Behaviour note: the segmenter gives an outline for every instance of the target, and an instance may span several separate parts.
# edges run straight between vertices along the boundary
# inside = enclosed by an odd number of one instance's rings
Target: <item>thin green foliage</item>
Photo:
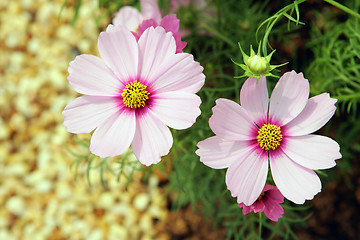
[[[100,175],[100,181],[103,186],[106,187],[106,178],[105,173],[109,173],[115,177],[119,182],[122,175],[126,180],[126,188],[131,181],[133,174],[137,171],[144,171],[144,167],[134,158],[131,151],[125,152],[111,167],[109,163],[112,158],[101,158],[97,156],[92,154],[89,150],[90,138],[83,139],[75,139],[76,145],[81,148],[76,150],[78,151],[85,152],[82,154],[77,154],[75,150],[69,148],[67,149],[70,154],[75,157],[75,159],[71,166],[74,172],[74,179],[76,180],[78,177],[79,170],[81,166],[86,166],[86,175],[87,181],[90,187],[92,186],[91,173],[95,170],[99,171]]]
[[[66,5],[67,1],[68,0],[64,0],[61,6],[58,16],[58,20],[60,23],[62,13]]]
[[[280,10],[275,14],[263,21],[259,26],[256,31],[256,36],[258,36],[259,30],[264,26],[266,26],[265,31],[262,42],[262,51],[264,55],[267,55],[267,49],[269,46],[272,50],[270,43],[269,45],[269,36],[272,31],[273,28],[278,21],[279,20],[284,17],[288,19],[289,20],[288,29],[290,29],[290,22],[294,22],[297,26],[299,24],[303,25],[305,24],[298,19],[300,19],[300,15],[298,5],[306,1],[307,0],[295,0],[293,3],[286,6]],[[296,19],[292,16],[292,15],[295,11]]]
[[[228,1],[208,1],[207,11],[202,11],[191,6],[182,6],[176,16],[181,20],[182,28],[186,27],[189,33],[184,39],[188,44],[184,51],[193,54],[195,58],[204,68],[206,83],[198,94],[202,98],[201,113],[194,125],[189,129],[178,131],[172,130],[174,142],[169,155],[158,164],[151,167],[149,172],[156,168],[168,179],[167,194],[173,196],[172,209],[175,210],[190,204],[206,218],[211,220],[215,227],[222,226],[227,228],[227,239],[297,239],[294,231],[294,227],[303,227],[312,214],[308,205],[296,206],[286,201],[283,205],[285,213],[278,223],[271,222],[263,215],[260,219],[258,214],[250,213],[245,216],[228,190],[225,183],[226,170],[215,170],[207,167],[199,161],[199,157],[194,153],[197,149],[196,144],[200,141],[213,135],[208,123],[212,113],[211,109],[218,98],[226,98],[239,102],[239,93],[244,80],[233,78],[241,74],[241,69],[234,66],[230,59],[241,62],[242,57],[236,43],[240,42],[244,49],[257,44],[255,36],[262,36],[261,47],[263,54],[267,56],[270,35],[275,39],[281,37],[286,42],[290,36],[285,35],[290,29],[291,24],[295,23],[297,29],[303,27],[304,23],[300,21],[301,12],[298,6],[306,0],[294,1],[270,16],[267,1],[227,0]],[[360,151],[360,144],[354,140],[360,131],[360,125],[355,123],[360,97],[360,69],[359,65],[360,52],[358,19],[350,18],[344,22],[333,21],[333,15],[324,17],[322,12],[314,11],[318,19],[322,20],[322,25],[316,24],[311,25],[310,41],[306,48],[313,53],[313,57],[307,62],[305,75],[311,82],[311,94],[315,95],[325,91],[338,98],[342,116],[348,113],[352,115],[348,123],[341,123],[337,129],[328,133],[344,138],[339,140],[341,147],[345,149],[344,158],[350,158]],[[126,176],[128,186],[135,171],[145,171],[133,158],[130,151],[122,155],[115,168],[109,164],[110,158],[100,159],[88,152],[83,155],[76,154],[73,150],[68,150],[76,159],[73,164],[76,173],[83,164],[87,165],[87,177],[90,184],[92,170],[100,171],[101,182],[105,185],[105,173],[109,172],[117,177]],[[111,16],[122,6],[128,3],[139,8],[139,2],[127,1],[99,0],[99,7],[107,9],[104,16]],[[75,142],[83,148],[89,149],[89,139]],[[164,0],[160,5],[166,10],[170,9],[169,2]],[[270,90],[277,81],[270,78],[267,82]],[[316,173],[327,178],[328,172],[319,171]],[[346,160],[343,169],[352,167]],[[270,170],[268,180],[272,182]],[[353,9],[359,9],[356,4]],[[62,8],[67,4],[65,0]],[[347,134],[350,128],[352,133]]]
[[[74,14],[71,24],[74,25],[75,25],[76,21],[77,20],[80,9],[82,2],[82,0],[76,0],[74,8]],[[66,4],[69,2],[66,0],[64,0],[61,6],[60,11],[58,15],[58,21],[60,21],[62,12],[66,6]]]
[[[315,55],[315,59],[310,65],[307,70],[307,75],[311,81],[312,89],[312,94],[318,94],[325,91],[330,93],[334,98],[338,99],[338,103],[340,107],[340,111],[350,114],[353,118],[357,118],[357,110],[360,99],[360,39],[359,30],[360,32],[359,20],[355,18],[349,18],[347,21],[338,23],[328,20],[332,16],[318,15],[319,19],[323,21],[323,26],[312,24],[311,39],[309,47]]]
[[[98,5],[100,9],[105,9],[105,12],[99,15],[95,20],[98,26],[99,24],[100,26],[100,22],[105,20],[108,17],[112,18],[115,12],[119,10],[122,6],[128,5],[132,5],[135,7],[139,8],[140,3],[134,0],[98,0]],[[75,2],[75,6],[73,7],[74,13],[71,23],[73,25],[75,25],[77,20],[82,3],[82,0],[76,0]],[[61,16],[64,9],[68,3],[68,0],[64,0],[61,6],[58,16],[58,21],[62,20],[61,19]]]
[[[76,0],[76,2],[74,12],[74,16],[72,21],[72,25],[73,25],[75,24],[80,10],[80,5],[81,7],[82,0]]]
[[[360,14],[356,11],[345,6],[336,1],[332,0],[325,0],[323,1],[327,2],[332,5],[353,16],[359,18],[360,18]]]

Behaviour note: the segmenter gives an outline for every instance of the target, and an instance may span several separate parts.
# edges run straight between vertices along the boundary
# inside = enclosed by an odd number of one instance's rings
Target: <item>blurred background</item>
[[[100,182],[99,171],[92,171],[90,177],[93,185],[89,186],[86,176],[86,165],[81,165],[77,170],[77,179],[75,180],[74,156],[69,153],[69,148],[73,147],[74,152],[79,153],[83,152],[73,141],[75,136],[66,132],[66,128],[62,125],[63,117],[61,113],[64,107],[77,96],[68,83],[66,76],[69,62],[79,53],[97,54],[97,40],[100,30],[105,28],[109,20],[102,21],[104,25],[96,25],[94,18],[100,15],[98,1],[82,1],[82,6],[79,12],[76,25],[71,25],[74,13],[73,7],[75,2],[71,1],[64,7],[60,19],[59,15],[63,0],[16,0],[12,1],[0,1],[0,148],[0,240],[50,239],[54,240],[67,239],[155,239],[169,239],[167,234],[159,232],[163,227],[168,211],[160,190],[157,177],[150,177],[146,183],[141,181],[142,176],[140,171],[133,175],[130,183],[126,187],[126,181],[118,181],[115,176],[108,177],[105,188]]]
[[[66,132],[61,112],[65,106],[78,96],[66,80],[68,63],[81,53],[97,55],[97,38],[110,22],[114,12],[121,6],[135,1],[86,0],[78,1],[48,0],[13,0],[0,2],[0,240],[37,239],[61,240],[66,239],[227,239],[232,239],[245,221],[256,223],[257,216],[250,214],[250,218],[245,218],[225,187],[224,178],[225,171],[215,171],[203,166],[194,153],[196,142],[212,134],[207,123],[215,98],[224,97],[237,99],[242,81],[232,77],[243,74],[229,59],[241,62],[241,55],[236,43],[240,41],[247,54],[250,43],[256,48],[255,32],[259,24],[291,1],[247,1],[227,0],[226,4],[219,1],[205,1],[207,5],[202,4],[181,6],[175,9],[183,27],[182,31],[188,44],[184,52],[191,52],[204,67],[207,78],[204,90],[199,95],[203,98],[202,115],[194,126],[195,134],[173,132],[174,137],[178,139],[170,155],[164,158],[157,168],[149,170],[140,166],[130,152],[126,154],[126,159],[132,166],[119,168],[119,158],[108,159],[105,165],[98,159],[94,159],[89,169],[89,161],[80,156],[88,154],[88,148],[83,146],[90,135],[74,135]],[[322,1],[309,1],[300,6],[300,20],[306,24],[289,28],[283,19],[271,34],[270,39],[272,46],[277,49],[271,64],[290,63],[280,69],[281,73],[291,70],[302,71],[311,83],[312,96],[326,91],[339,99],[337,115],[319,133],[333,138],[339,142],[343,156],[336,167],[322,174],[323,191],[305,205],[308,211],[300,217],[308,216],[298,222],[291,220],[299,239],[360,239],[360,164],[358,160],[360,149],[360,129],[358,109],[360,98],[360,29],[357,19]],[[358,12],[360,1],[344,1]],[[274,225],[268,224],[263,236],[273,236],[269,230]],[[104,167],[123,171],[120,175],[104,170]],[[166,0],[158,2],[169,11],[170,7]],[[291,203],[284,213],[291,217]],[[230,83],[235,85],[230,91],[223,91]],[[268,84],[274,85],[275,81],[271,80]]]

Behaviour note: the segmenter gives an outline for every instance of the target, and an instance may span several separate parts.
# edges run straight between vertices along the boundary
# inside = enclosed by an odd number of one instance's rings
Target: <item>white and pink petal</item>
[[[318,130],[328,122],[335,112],[336,109],[335,104],[337,101],[337,99],[330,98],[329,93],[324,93],[313,97],[308,100],[306,106],[298,116],[287,124],[286,125],[286,131],[287,135],[292,136],[297,136],[309,134],[314,132]]]
[[[231,193],[232,197],[237,197],[237,203],[243,203],[248,206],[249,206],[255,202],[261,193],[265,185],[268,171],[268,161],[267,152],[260,150],[254,150],[246,158],[234,161],[228,169],[226,175],[226,184]]]
[[[157,3],[157,0],[142,0],[140,1],[142,16],[143,14],[144,19],[154,19],[158,24],[161,20],[161,13]]]
[[[123,85],[120,80],[104,62],[103,60],[97,57],[92,55],[83,54],[78,56],[72,61],[70,63],[68,70],[69,73],[68,80],[73,89],[79,93],[84,94],[98,96],[116,96],[118,93],[118,89],[122,87]]]
[[[321,191],[321,183],[319,178],[313,170],[304,167],[298,164],[292,160],[280,149],[274,153],[270,153],[270,166],[273,179],[277,187],[284,197],[293,202],[297,204],[303,204],[307,200],[311,200],[315,195]]]
[[[115,25],[111,24],[109,24],[106,29],[105,32],[115,32],[121,30],[121,27],[116,27]]]
[[[223,139],[217,136],[213,136],[201,141],[197,145],[198,149],[195,153],[200,157],[200,161],[209,167],[216,169],[220,169],[227,168],[235,161],[241,161],[246,158],[251,152],[254,147],[246,141],[231,141]]]
[[[279,126],[282,126],[289,122],[299,115],[304,108],[307,102],[309,95],[309,91],[310,89],[308,80],[304,78],[302,73],[297,74],[294,70],[286,73],[281,77],[273,90],[270,100],[269,113],[269,123],[275,124]]]
[[[104,122],[115,113],[119,110],[118,109],[116,102],[112,97],[92,96],[85,95],[75,99],[69,104],[65,108],[62,113],[64,116],[64,126],[66,126],[68,132],[74,133],[78,134],[89,133]]]
[[[159,25],[158,24],[154,19],[149,19],[142,21],[142,23],[138,26],[138,30],[137,32],[133,32],[133,33],[137,40],[139,40],[140,36],[144,33],[147,28],[151,27],[155,28]]]
[[[199,107],[201,102],[200,97],[195,94],[185,92],[175,91],[173,92],[157,93],[152,96],[153,100],[150,108],[153,113],[164,123],[168,126],[175,129],[184,129],[188,128],[194,124],[197,118],[201,112]]]
[[[113,20],[113,24],[117,27],[125,27],[129,30],[135,32],[139,25],[143,20],[144,19],[142,14],[135,8],[130,6],[124,6],[116,13],[114,18]]]
[[[145,79],[151,83],[155,81],[154,74],[159,68],[159,66],[168,61],[171,56],[175,55],[176,47],[175,41],[171,33],[166,33],[163,27],[158,27],[154,28],[149,26],[142,34],[138,42],[139,46],[140,56],[139,68],[140,78]]]
[[[90,145],[90,151],[94,154],[102,158],[109,157],[113,157],[121,154],[125,152],[128,148],[133,140],[135,132],[136,124],[135,116],[135,112],[124,109],[115,113],[99,126],[95,130],[91,138]]]
[[[172,32],[174,38],[176,43],[177,48],[176,49],[176,53],[182,53],[183,51],[182,52],[183,48],[188,44],[185,42],[181,41],[181,36],[179,32],[180,20],[178,18],[177,20],[176,14],[170,14],[172,15],[167,15],[161,20],[160,25],[160,26],[164,28],[166,32]]]
[[[335,160],[341,158],[340,149],[339,144],[335,141],[328,137],[317,135],[304,135],[306,136],[287,137],[285,142],[281,145],[281,149],[285,152],[285,154],[295,162],[302,166],[306,168],[315,170],[322,169],[326,169],[336,166]]]
[[[241,140],[243,141],[256,139],[256,134],[258,130],[254,122],[249,118],[248,114],[245,109],[235,102],[224,98],[216,99],[216,105],[212,108],[213,114],[209,119],[209,123],[210,127],[215,134],[219,137],[223,138],[227,140]]]
[[[99,54],[106,64],[115,74],[122,82],[126,84],[129,79],[134,79],[138,77],[139,50],[138,46],[137,41],[133,35],[128,29],[124,28],[111,28],[107,30],[109,31],[99,33],[98,46]]]
[[[198,92],[204,84],[205,80],[205,75],[201,72],[203,72],[203,67],[197,62],[196,62],[191,54],[183,53],[178,53],[170,57],[167,61],[162,63],[162,65],[158,67],[152,76],[153,81],[152,85],[154,89],[158,92],[179,91],[194,93]]]
[[[161,156],[167,155],[173,143],[173,139],[170,131],[168,127],[149,111],[147,111],[137,116],[136,123],[136,130],[134,138],[132,144],[132,148],[135,155],[140,162],[146,166],[150,166],[151,164],[155,164],[161,161]]]
[[[243,85],[240,92],[240,103],[243,108],[245,108],[248,113],[251,117],[253,121],[257,123],[260,126],[267,123],[267,114],[268,110],[269,100],[268,92],[266,84],[266,77],[262,77],[258,80],[258,84],[256,78],[248,78]]]

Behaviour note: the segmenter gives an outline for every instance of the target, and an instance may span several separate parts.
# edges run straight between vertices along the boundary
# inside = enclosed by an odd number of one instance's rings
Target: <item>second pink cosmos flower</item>
[[[120,9],[116,14],[112,24],[116,27],[125,27],[131,31],[138,40],[145,30],[151,26],[155,28],[158,26],[160,26],[164,28],[166,32],[170,32],[172,33],[176,43],[176,53],[182,53],[184,47],[188,44],[181,40],[181,36],[179,32],[180,22],[177,18],[175,14],[167,15],[162,18],[159,8],[157,4],[157,0],[141,0],[140,3],[142,12],[140,13],[136,8],[129,6],[125,6]]]
[[[277,187],[267,184],[266,184],[260,195],[256,201],[251,205],[247,206],[243,203],[238,204],[240,208],[244,208],[242,209],[244,216],[252,211],[255,213],[260,212],[264,212],[267,217],[273,221],[277,222],[278,220],[284,212],[284,210],[280,204],[281,203],[283,203],[284,199],[283,195],[280,192],[277,188]]]
[[[189,128],[200,114],[199,106],[201,102],[200,98],[195,94],[203,86],[205,78],[203,70],[199,63],[195,62],[191,54],[183,53],[175,54],[176,46],[172,33],[166,33],[162,27],[155,28],[151,27],[145,30],[138,41],[129,30],[119,27],[109,27],[107,31],[100,34],[98,42],[98,47],[101,58],[91,55],[83,54],[77,57],[70,63],[68,80],[75,91],[85,95],[77,98],[63,110],[64,124],[69,132],[76,133],[89,133],[95,130],[91,138],[90,147],[91,152],[101,157],[115,156],[121,154],[131,145],[135,155],[142,164],[149,165],[159,162],[162,156],[168,154],[173,142],[172,136],[168,126],[175,129],[182,129]]]
[[[269,161],[273,180],[283,196],[297,204],[302,204],[306,200],[312,199],[321,189],[321,182],[314,170],[330,168],[336,165],[335,160],[341,158],[338,143],[327,137],[311,134],[321,128],[332,116],[336,109],[334,105],[337,100],[331,98],[325,93],[308,99],[309,93],[309,84],[302,74],[293,71],[284,74],[280,79],[275,87],[269,100],[265,77],[260,78],[258,85],[255,77],[247,79],[240,92],[240,99],[241,105],[226,99],[218,99],[213,110],[213,114],[209,121],[210,128],[217,135],[197,143],[199,148],[196,152],[204,164],[215,169],[228,168],[226,175],[226,184],[233,197],[237,197],[238,203],[243,203],[248,206],[254,203],[261,193],[266,183]]]

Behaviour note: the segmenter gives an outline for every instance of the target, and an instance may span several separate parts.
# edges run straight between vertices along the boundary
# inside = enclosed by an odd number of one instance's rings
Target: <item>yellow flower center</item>
[[[261,148],[265,150],[274,150],[279,146],[281,141],[282,141],[283,136],[282,136],[280,127],[277,126],[272,124],[265,124],[259,129],[257,139]]]
[[[147,86],[139,82],[135,81],[134,81],[130,83],[126,85],[126,86],[121,94],[122,98],[123,96],[123,101],[126,106],[126,107],[133,108],[137,108],[144,107],[146,102],[149,98],[149,94],[151,94],[147,91],[146,90]]]
[[[265,192],[262,192],[258,198],[257,201],[261,201],[265,194]]]

